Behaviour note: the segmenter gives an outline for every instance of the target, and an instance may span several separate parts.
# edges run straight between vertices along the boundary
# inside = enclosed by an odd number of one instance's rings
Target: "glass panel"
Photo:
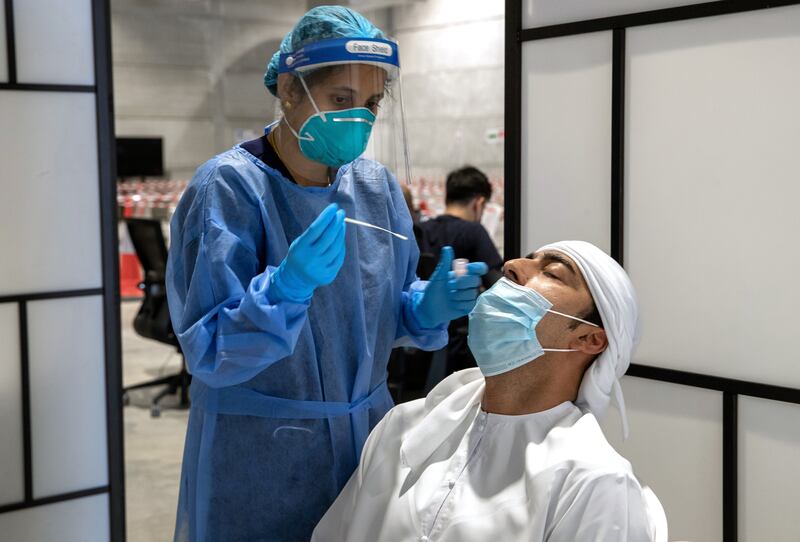
[[[596,2],[581,0],[526,0],[523,5],[523,28],[531,28],[619,15],[642,12],[679,6],[705,3],[712,0],[657,0],[605,0],[601,2]]]
[[[20,293],[98,287],[102,286],[101,265],[95,99],[94,94],[3,91],[0,107],[0,126],[14,126],[15,130],[0,130],[0,161],[3,165],[0,214],[13,228],[0,228],[0,252],[3,262],[0,266],[0,295]]]
[[[642,483],[651,487],[664,507],[669,522],[669,540],[686,540],[712,542],[722,542],[722,393],[632,377],[624,377],[622,383],[630,427],[630,438],[623,442],[618,410],[614,407],[610,408],[603,424],[607,438],[617,451],[632,463],[635,473]]]
[[[0,530],[3,534],[3,539],[16,542],[39,542],[48,541],[69,542],[104,542],[109,540],[110,531],[108,512],[109,508],[107,495],[103,494],[49,505],[26,509],[10,513],[0,514]]]
[[[106,485],[108,480],[106,426],[104,351],[102,298],[97,296],[32,302],[29,306],[30,368],[33,469],[34,498]]]
[[[625,263],[638,290],[646,330],[636,358],[639,363],[800,388],[795,342],[800,290],[796,270],[800,265],[800,252],[795,250],[800,223],[797,202],[800,198],[800,129],[800,70],[795,69],[800,58],[800,6],[631,29],[628,33],[628,94],[626,173]]]
[[[610,160],[611,138],[611,71],[612,33],[604,32],[577,36],[534,41],[523,44],[522,59],[522,214],[522,255],[526,254],[544,244],[565,239],[580,239],[594,243],[606,251],[610,251]]]
[[[93,30],[91,0],[71,0],[67,2],[60,0],[15,0],[14,5],[14,15],[18,81],[26,83],[61,84],[73,84],[94,85]]]
[[[14,303],[0,304],[0,436],[0,473],[0,505],[23,501],[24,497],[24,471],[22,437],[21,366],[20,354],[18,305]]]
[[[766,540],[796,540],[800,531],[797,516],[797,504],[800,500],[800,470],[797,465],[800,454],[800,405],[790,404],[753,398],[741,397],[739,407],[740,438],[739,443],[739,507],[740,513],[739,540],[743,542],[760,542]]]

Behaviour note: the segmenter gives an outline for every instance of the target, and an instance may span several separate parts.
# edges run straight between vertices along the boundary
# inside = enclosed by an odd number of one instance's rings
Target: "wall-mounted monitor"
[[[138,177],[163,177],[164,173],[163,162],[163,138],[135,137],[120,137],[116,139],[117,151],[117,178]]]

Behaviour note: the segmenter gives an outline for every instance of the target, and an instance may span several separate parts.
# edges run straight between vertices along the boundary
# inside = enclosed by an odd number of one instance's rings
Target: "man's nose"
[[[521,285],[525,285],[529,279],[524,268],[524,261],[520,259],[514,259],[516,260],[511,260],[505,263],[503,267],[503,275],[507,278]]]

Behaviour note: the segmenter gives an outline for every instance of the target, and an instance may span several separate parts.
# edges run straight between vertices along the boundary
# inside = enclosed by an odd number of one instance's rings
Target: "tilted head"
[[[627,369],[638,341],[639,331],[639,311],[635,291],[627,274],[616,261],[594,245],[580,241],[565,241],[542,247],[528,257],[510,261],[504,267],[504,280],[483,294],[470,317],[470,345],[480,366],[493,368],[483,373],[496,374],[515,369],[552,351],[565,355],[565,362],[584,363],[588,365],[581,381],[576,403],[601,418],[605,413],[613,392],[623,413],[624,430],[627,434],[627,423],[624,418],[624,402],[618,381]]]

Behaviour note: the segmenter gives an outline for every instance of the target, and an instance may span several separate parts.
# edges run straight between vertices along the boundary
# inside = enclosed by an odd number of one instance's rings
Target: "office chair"
[[[181,349],[172,327],[167,302],[165,278],[166,274],[167,249],[159,220],[130,218],[125,221],[136,253],[144,269],[144,282],[139,285],[144,293],[144,299],[133,323],[134,331],[143,337],[174,346],[183,358]],[[161,412],[160,400],[169,395],[180,393],[180,407],[185,408],[189,405],[188,389],[191,381],[191,376],[186,369],[185,360],[182,359],[182,367],[179,373],[154,380],[123,388],[123,401],[126,406],[129,402],[129,392],[133,390],[162,385],[167,386],[151,400],[151,417],[159,417]]]

